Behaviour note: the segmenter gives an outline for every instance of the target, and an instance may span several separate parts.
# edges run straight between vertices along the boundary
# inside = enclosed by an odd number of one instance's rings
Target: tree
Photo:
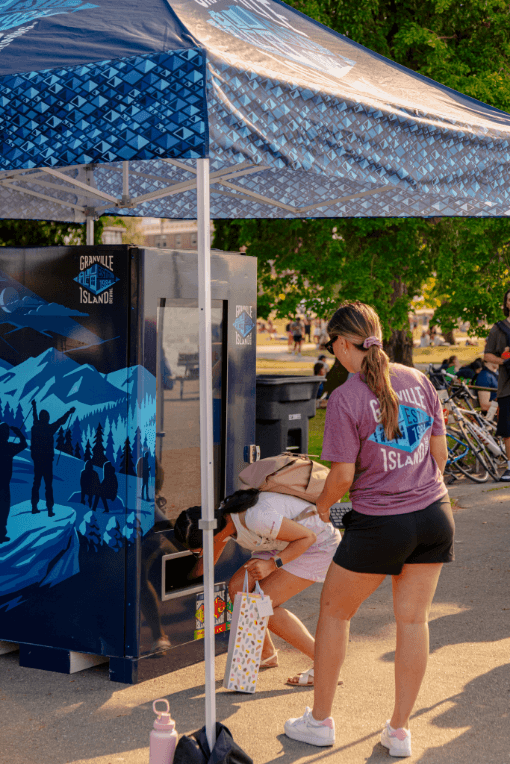
[[[82,459],[80,444],[79,442],[76,442],[74,453],[75,458],[80,459]]]
[[[64,432],[62,427],[60,427],[57,434],[56,448],[60,451],[64,451],[65,453],[65,445]]]
[[[114,449],[114,443],[112,427],[110,427],[106,440],[105,453],[106,458],[115,468],[116,464]]]
[[[111,517],[108,521],[103,537],[103,542],[115,551],[119,551],[124,545],[124,537],[117,519],[115,517]]]
[[[86,443],[85,450],[83,457],[83,461],[86,462],[92,459],[92,454],[90,441],[87,439]]]
[[[100,421],[97,426],[96,431],[94,438],[94,444],[92,450],[92,460],[94,465],[98,467],[102,467],[107,460],[104,449],[103,442],[103,429]]]
[[[96,514],[94,511],[88,511],[85,515],[79,527],[79,531],[82,536],[84,536],[87,541],[88,548],[97,551],[103,542]]]
[[[73,446],[72,441],[71,431],[68,429],[65,434],[64,444],[64,448],[63,450],[68,454],[72,456],[74,455],[74,450]]]
[[[130,441],[129,436],[125,441],[124,448],[121,459],[121,463],[120,465],[119,472],[123,474],[134,476],[136,475],[133,463],[132,456]]]
[[[61,223],[49,221],[15,220],[0,220],[0,246],[18,247],[37,246],[76,245],[85,244],[86,237],[85,224]],[[103,227],[103,219],[100,218],[94,225],[94,244],[101,244],[101,238]]]

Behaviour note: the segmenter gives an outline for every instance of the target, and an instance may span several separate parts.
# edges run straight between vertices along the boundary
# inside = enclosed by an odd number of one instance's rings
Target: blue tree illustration
[[[57,434],[56,448],[60,451],[64,451],[65,453],[65,443],[64,432],[62,427],[60,427]]]
[[[79,441],[77,441],[75,446],[74,453],[75,458],[80,459],[82,459],[81,449]]]
[[[119,472],[123,474],[135,476],[136,475],[133,462],[130,443],[129,436],[125,441],[120,465]]]
[[[114,445],[113,432],[111,426],[107,435],[105,451],[106,459],[116,468],[116,462],[114,450]]]
[[[124,538],[119,524],[117,518],[111,517],[108,522],[103,537],[104,543],[106,544],[115,551],[118,551],[124,547]]]
[[[104,449],[103,442],[103,429],[100,421],[97,426],[96,431],[94,438],[94,444],[92,450],[92,460],[94,465],[98,467],[102,467],[107,460]]]
[[[90,442],[87,438],[87,440],[85,450],[83,457],[83,459],[85,462],[91,459],[92,459],[92,454]]]
[[[128,542],[133,543],[137,538],[141,538],[142,534],[142,528],[140,520],[138,516],[135,512],[131,512],[126,518],[126,523],[123,530],[123,534]]]
[[[101,533],[95,512],[89,511],[84,517],[82,522],[79,527],[80,534],[86,538],[89,550],[91,549],[98,550],[102,543]]]

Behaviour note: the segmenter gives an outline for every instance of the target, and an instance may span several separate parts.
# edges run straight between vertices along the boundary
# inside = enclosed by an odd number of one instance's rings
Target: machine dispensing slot
[[[204,589],[204,584],[190,585],[186,575],[192,570],[196,560],[190,551],[183,551],[162,556],[162,571],[161,582],[162,586],[161,599],[163,601],[177,598],[196,593],[201,593]]]

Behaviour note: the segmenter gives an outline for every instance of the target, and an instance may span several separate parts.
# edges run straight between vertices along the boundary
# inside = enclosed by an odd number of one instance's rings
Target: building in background
[[[122,226],[105,226],[103,230],[101,235],[102,243],[106,245],[117,245],[123,243],[123,236],[126,232],[126,228]]]
[[[168,249],[191,250],[197,250],[197,221],[172,220],[153,218],[149,218],[140,220],[140,227],[143,232],[144,242],[146,246],[151,247]],[[213,233],[213,225],[211,221],[211,241]]]

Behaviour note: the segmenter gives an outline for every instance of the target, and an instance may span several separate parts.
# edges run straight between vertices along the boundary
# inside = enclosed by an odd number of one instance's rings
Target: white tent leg
[[[206,733],[211,752],[215,743],[216,715],[215,690],[215,644],[214,621],[214,571],[213,548],[214,507],[213,464],[212,334],[211,305],[210,221],[210,212],[209,159],[198,159],[197,164],[198,254],[199,338],[199,383],[200,405],[200,432],[202,527],[204,535],[203,562],[204,574],[204,642],[205,664],[205,701]]]
[[[87,216],[86,221],[86,245],[94,245],[94,218],[90,216]]]

